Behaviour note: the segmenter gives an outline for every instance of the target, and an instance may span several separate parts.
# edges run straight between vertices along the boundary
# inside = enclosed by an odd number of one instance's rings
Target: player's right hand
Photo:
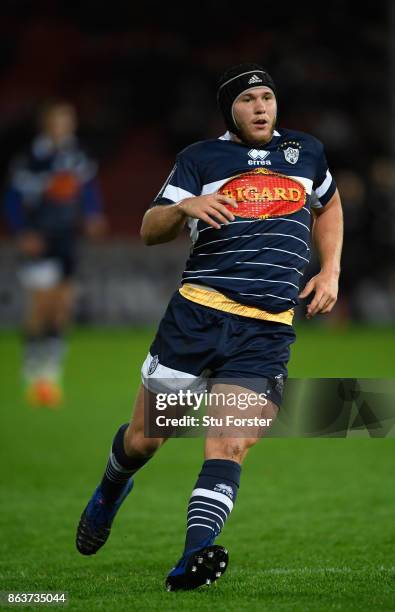
[[[227,225],[236,219],[230,209],[225,206],[226,204],[234,208],[238,207],[237,203],[230,197],[215,193],[213,194],[199,196],[183,199],[178,205],[181,210],[188,216],[194,218],[199,219],[216,229],[220,229],[222,224]]]
[[[18,236],[18,244],[19,248],[24,255],[31,257],[38,257],[44,252],[45,248],[45,244],[44,240],[40,234],[36,232],[32,231],[25,231]]]

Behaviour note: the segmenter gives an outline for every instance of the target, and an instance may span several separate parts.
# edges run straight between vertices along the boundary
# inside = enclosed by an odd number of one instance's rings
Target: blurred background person
[[[27,398],[31,403],[52,406],[58,405],[62,397],[61,385],[62,367],[65,350],[64,333],[71,318],[73,301],[73,276],[76,265],[76,241],[81,229],[93,238],[100,235],[105,231],[100,190],[96,179],[97,164],[87,156],[80,146],[76,137],[77,119],[75,107],[64,101],[52,101],[44,107],[39,116],[39,131],[27,150],[17,157],[11,164],[8,187],[5,194],[5,209],[8,222],[15,234],[19,256],[19,279],[27,293],[27,304],[24,325],[23,379],[27,389]]]

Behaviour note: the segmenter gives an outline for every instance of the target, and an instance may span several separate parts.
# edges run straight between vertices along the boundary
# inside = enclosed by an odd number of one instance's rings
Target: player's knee
[[[237,461],[237,462],[241,463],[249,450],[258,440],[258,438],[241,438],[239,439],[218,440],[213,444],[209,444],[206,450],[207,458],[219,458]]]
[[[163,442],[163,439],[159,438],[146,438],[144,435],[144,431],[137,431],[129,427],[124,440],[125,452],[131,456],[135,454],[146,456],[151,456],[156,452]]]

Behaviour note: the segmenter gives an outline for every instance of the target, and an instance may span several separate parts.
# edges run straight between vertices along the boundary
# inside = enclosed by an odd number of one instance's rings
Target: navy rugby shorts
[[[168,393],[184,389],[201,392],[216,382],[235,384],[260,392],[270,392],[271,398],[277,405],[281,405],[283,387],[287,374],[287,365],[290,354],[290,346],[295,340],[295,333],[291,325],[255,319],[220,311],[191,301],[185,298],[177,291],[171,299],[142,368],[142,381],[145,388],[155,393]]]

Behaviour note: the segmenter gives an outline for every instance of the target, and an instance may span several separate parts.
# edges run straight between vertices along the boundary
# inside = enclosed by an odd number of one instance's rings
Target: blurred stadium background
[[[180,551],[185,504],[201,460],[199,440],[175,441],[164,448],[160,457],[140,477],[135,499],[123,513],[106,550],[96,560],[79,558],[73,547],[74,528],[87,497],[101,475],[113,431],[127,418],[139,380],[139,369],[156,325],[177,282],[190,244],[186,236],[165,246],[145,248],[138,238],[141,217],[170,171],[176,152],[193,141],[219,135],[224,131],[214,100],[218,74],[231,63],[257,61],[268,67],[278,84],[281,125],[311,132],[323,141],[342,196],[346,225],[340,301],[332,315],[304,325],[300,308],[290,375],[302,377],[394,377],[395,259],[395,8],[391,0],[365,5],[350,1],[257,4],[202,0],[182,8],[152,0],[141,3],[121,1],[2,0],[0,10],[0,188],[4,195],[10,161],[34,137],[36,111],[50,98],[66,99],[77,107],[82,142],[97,161],[109,231],[105,238],[93,244],[81,240],[75,315],[65,375],[66,401],[60,411],[33,411],[24,406],[20,385],[22,291],[16,279],[17,247],[3,217],[0,224],[0,447],[2,503],[0,507],[0,588],[4,590],[68,590],[74,610],[173,610],[175,606],[161,591],[164,576]],[[394,440],[270,440],[251,451],[237,508],[224,534],[233,554],[229,577],[217,590],[179,596],[177,603],[182,609],[215,610],[393,610],[393,555],[395,498],[393,488]],[[161,507],[161,518],[151,516],[155,507]],[[169,472],[172,477],[172,496],[168,494]],[[314,260],[306,277],[318,266]]]
[[[138,232],[143,214],[170,171],[176,152],[193,141],[222,134],[224,129],[215,104],[216,79],[226,66],[243,61],[258,61],[271,70],[279,87],[280,124],[313,133],[325,143],[329,163],[339,185],[345,210],[346,230],[340,300],[331,318],[335,321],[358,321],[385,325],[395,321],[395,238],[394,91],[395,57],[392,2],[379,2],[360,11],[357,2],[332,1],[329,12],[321,14],[315,3],[281,4],[265,8],[258,19],[250,5],[238,5],[236,22],[229,2],[217,0],[214,11],[206,0],[190,13],[174,10],[154,0],[140,4],[118,1],[110,12],[106,3],[87,0],[78,4],[52,0],[4,0],[1,5],[0,102],[0,181],[4,193],[10,161],[34,137],[36,112],[45,101],[54,97],[69,100],[77,107],[82,142],[99,163],[99,176],[110,230],[105,243],[93,246],[81,244],[82,257],[78,275],[78,295],[75,312],[77,322],[101,324],[155,324],[177,282],[188,248],[187,236],[173,244],[148,250],[139,243]],[[4,220],[1,226],[0,261],[0,326],[15,325],[20,320],[22,297],[15,279],[15,249]]]

